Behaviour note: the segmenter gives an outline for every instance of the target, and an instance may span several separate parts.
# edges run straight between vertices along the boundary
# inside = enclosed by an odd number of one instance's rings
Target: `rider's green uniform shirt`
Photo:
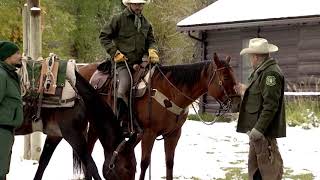
[[[143,55],[147,53],[149,48],[153,48],[156,49],[155,43],[152,26],[145,17],[141,14],[141,27],[138,32],[137,28],[134,23],[135,16],[127,7],[122,13],[114,16],[109,23],[106,24],[102,30],[99,37],[102,45],[103,45],[112,58],[117,50],[124,54],[128,59],[128,64],[130,65],[137,64],[141,64]],[[123,66],[123,63],[118,63],[119,66]]]
[[[286,136],[285,108],[284,105],[284,86],[285,80],[280,68],[276,61],[273,59],[268,59],[260,64],[254,71],[249,78],[249,84],[244,94],[240,109],[240,111],[237,128],[237,132],[247,133],[247,132],[252,130],[252,128],[255,128],[261,132],[266,136],[271,137],[282,137]]]

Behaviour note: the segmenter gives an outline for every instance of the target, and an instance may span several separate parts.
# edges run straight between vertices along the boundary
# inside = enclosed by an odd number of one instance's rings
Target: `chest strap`
[[[177,105],[168,98],[162,93],[156,89],[153,89],[152,98],[156,100],[159,104],[171,112],[177,115],[180,115],[188,113],[189,108],[182,108]]]

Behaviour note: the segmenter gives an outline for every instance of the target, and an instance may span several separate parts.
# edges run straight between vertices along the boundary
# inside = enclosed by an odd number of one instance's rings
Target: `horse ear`
[[[229,64],[230,64],[231,57],[229,56],[227,56],[226,59],[226,63]]]
[[[214,53],[213,59],[216,65],[219,66],[221,65],[221,63],[217,54],[218,53]]]

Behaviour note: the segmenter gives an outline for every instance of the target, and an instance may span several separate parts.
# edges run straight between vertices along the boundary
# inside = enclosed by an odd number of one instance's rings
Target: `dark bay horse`
[[[219,60],[218,56],[214,54],[214,61],[205,61],[198,63],[184,65],[162,66],[157,66],[151,80],[151,89],[155,92],[161,92],[160,96],[163,101],[159,101],[154,98],[149,99],[149,95],[147,92],[142,98],[136,98],[133,106],[138,120],[143,129],[143,133],[141,139],[141,147],[142,151],[141,162],[141,169],[140,180],[144,179],[146,170],[150,163],[151,153],[155,139],[162,134],[164,140],[166,167],[166,180],[173,180],[173,171],[175,150],[181,134],[181,128],[186,120],[188,114],[187,112],[188,106],[206,92],[213,97],[224,106],[229,106],[232,100],[232,108],[238,108],[240,101],[240,96],[235,90],[236,80],[232,69],[230,65],[230,56],[225,61]],[[81,68],[79,71],[88,81],[97,68],[97,64],[91,64]],[[105,87],[105,99],[112,108],[113,106],[113,100],[112,93],[106,92],[109,88]],[[95,140],[93,134],[88,143],[93,146],[88,149],[92,151]],[[95,130],[89,129],[89,134]],[[176,110],[172,110],[172,107],[176,107]],[[178,113],[173,113],[178,110]]]
[[[113,179],[134,180],[134,176],[136,168],[136,162],[134,154],[134,148],[136,140],[130,140],[124,144],[116,159],[111,162],[111,158],[116,148],[124,139],[121,135],[120,127],[113,113],[112,109],[103,102],[100,97],[87,81],[76,72],[76,78],[77,78],[75,86],[77,93],[82,97],[76,100],[74,107],[54,108],[42,108],[41,117],[44,126],[43,131],[47,135],[42,153],[39,161],[39,165],[35,175],[34,180],[38,180],[42,179],[43,174],[55,149],[62,139],[63,138],[70,144],[80,159],[84,166],[85,179],[90,180],[92,176],[96,180],[101,180],[96,166],[87,148],[87,143],[85,135],[87,130],[88,121],[90,122],[90,126],[94,127],[97,135],[104,149],[105,160],[103,170],[103,176],[107,179]],[[32,133],[32,126],[30,118],[34,112],[33,108],[28,104],[24,105],[24,115],[25,119],[23,124],[20,128],[16,130],[16,135],[23,135]],[[113,166],[116,164],[116,168],[110,169],[108,165]]]

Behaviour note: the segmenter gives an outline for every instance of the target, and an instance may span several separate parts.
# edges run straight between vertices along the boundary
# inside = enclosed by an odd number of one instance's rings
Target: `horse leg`
[[[150,131],[146,130],[143,135],[141,143],[141,149],[142,153],[141,157],[141,161],[140,165],[141,171],[139,180],[144,180],[146,171],[150,163],[152,149],[154,144],[154,142],[156,138],[156,134]]]
[[[173,172],[174,160],[175,150],[179,139],[181,135],[181,128],[179,128],[167,137],[164,140],[165,155],[166,165],[166,180],[172,180],[173,178]]]
[[[42,153],[41,154],[39,161],[39,165],[36,172],[34,179],[35,180],[41,180],[44,172],[51,158],[53,153],[55,150],[57,146],[60,142],[62,138],[62,137],[51,136],[47,136],[45,142]]]
[[[77,154],[80,159],[84,165],[85,167],[84,171],[85,177],[86,179],[91,180],[91,176],[92,177],[96,180],[101,180],[101,178],[99,174],[95,163],[92,157],[89,153],[87,149],[87,145],[85,137],[81,132],[71,131],[70,130],[70,129],[65,132],[61,128],[62,132],[62,133],[66,141],[71,145],[73,149]]]
[[[92,154],[95,144],[98,139],[98,136],[96,132],[93,127],[94,126],[89,125],[88,136],[88,143],[87,141],[88,145],[88,150],[90,154]]]
[[[87,145],[88,153],[92,155],[93,149],[98,138],[97,134],[93,127],[89,125],[89,127],[87,135]],[[82,166],[81,161],[78,156],[77,156],[75,151],[73,151],[73,156],[74,176],[79,176],[79,174],[83,174],[83,170]]]

